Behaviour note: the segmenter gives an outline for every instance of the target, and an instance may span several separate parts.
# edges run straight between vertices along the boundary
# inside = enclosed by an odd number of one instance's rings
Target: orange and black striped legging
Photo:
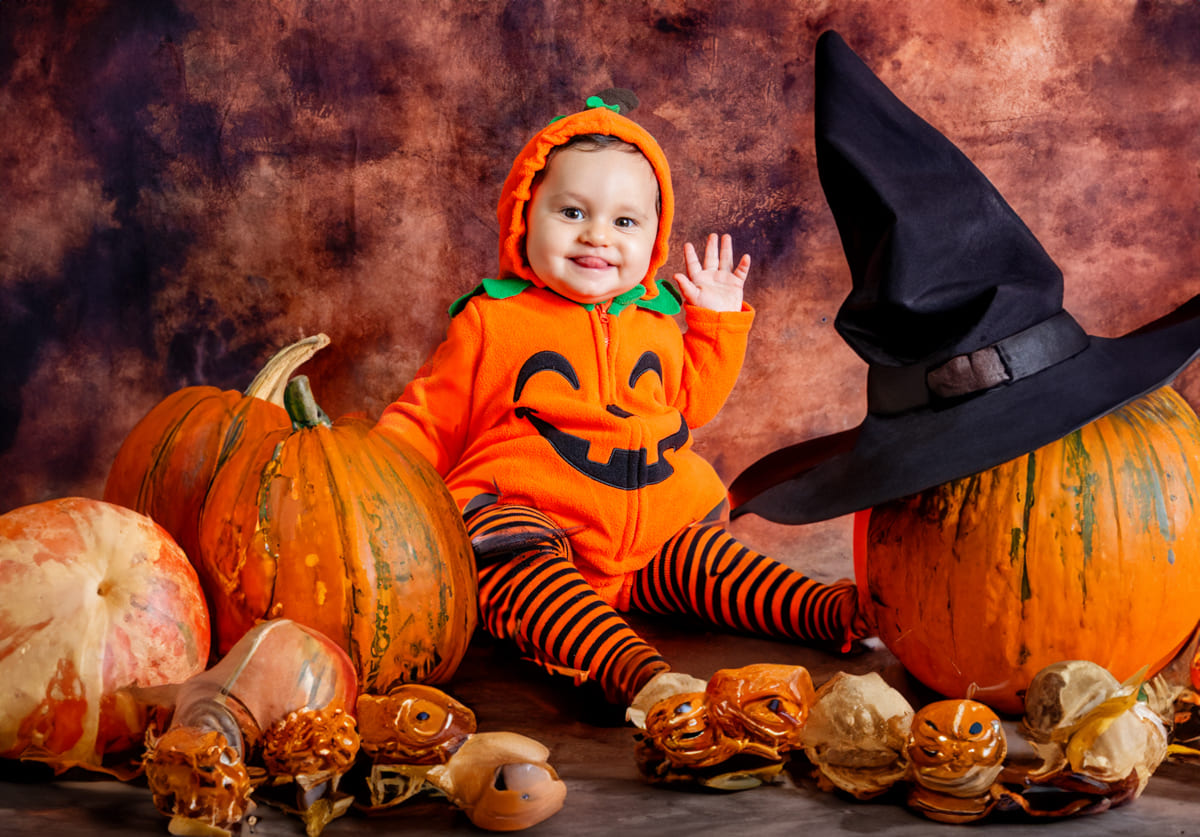
[[[481,558],[478,577],[481,621],[494,637],[515,642],[520,651],[548,670],[598,682],[610,701],[626,706],[653,674],[670,669],[668,663],[628,625],[618,612],[599,597],[572,562],[569,543],[564,533],[544,514],[528,507],[502,504],[488,506],[468,515],[467,526],[474,544],[506,535],[524,539],[522,550],[494,562]],[[691,525],[669,541],[648,565],[635,574],[630,607],[646,613],[693,615],[720,627],[772,637],[806,641],[844,641],[848,636],[857,594],[851,581],[825,585],[738,542],[722,525],[714,523]]]

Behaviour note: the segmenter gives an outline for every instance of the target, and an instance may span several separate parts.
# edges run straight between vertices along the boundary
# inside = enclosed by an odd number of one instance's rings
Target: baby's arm
[[[468,305],[466,309],[452,319],[445,339],[405,388],[400,397],[386,408],[375,427],[376,432],[398,436],[418,449],[444,478],[456,464],[463,453],[473,400],[481,340],[481,325],[475,306]]]
[[[675,278],[688,305],[686,309],[687,327],[683,335],[685,367],[675,404],[691,428],[700,427],[716,415],[735,385],[745,355],[748,334],[754,314],[743,302],[743,286],[749,270],[750,257],[745,254],[734,268],[731,236],[710,234],[707,240],[703,266],[692,244],[684,245],[688,275],[677,274]]]
[[[715,233],[707,237],[703,266],[694,247],[690,242],[685,244],[686,275],[677,272],[675,277],[685,300],[688,304],[721,312],[732,312],[742,310],[743,288],[750,266],[750,258],[748,254],[742,256],[736,267],[733,266],[733,252],[731,236],[727,233],[719,237]]]

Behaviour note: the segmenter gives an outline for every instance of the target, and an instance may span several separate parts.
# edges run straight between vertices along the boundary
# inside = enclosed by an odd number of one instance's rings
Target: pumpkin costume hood
[[[546,287],[527,264],[524,248],[526,229],[525,210],[532,196],[534,180],[545,167],[552,150],[581,135],[607,135],[616,137],[637,147],[649,162],[658,181],[660,196],[658,228],[647,275],[642,280],[645,299],[653,299],[659,292],[654,280],[655,273],[668,261],[670,232],[674,213],[674,204],[669,165],[659,144],[644,128],[621,113],[637,107],[637,99],[630,91],[611,89],[589,98],[585,110],[556,119],[532,137],[516,157],[503,186],[497,212],[500,232],[499,247],[499,277],[504,278],[516,277],[530,282],[539,287]]]
[[[769,453],[737,477],[729,489],[735,516],[750,512],[779,523],[803,524],[854,512],[989,469],[1050,443],[1169,382],[1200,352],[1200,295],[1148,325],[1116,339],[1091,336],[1063,308],[1062,272],[998,191],[957,147],[895,97],[835,32],[825,32],[817,42],[815,136],[819,177],[840,234],[853,285],[836,318],[837,331],[868,365],[866,417],[859,426]]]

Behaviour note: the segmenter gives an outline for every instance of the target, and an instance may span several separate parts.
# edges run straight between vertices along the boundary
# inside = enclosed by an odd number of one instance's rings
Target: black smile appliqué
[[[539,416],[535,408],[520,406],[515,409],[515,416],[528,420],[541,436],[547,440],[563,461],[598,482],[622,490],[633,490],[662,482],[674,473],[673,467],[664,457],[665,452],[678,449],[687,442],[690,436],[686,423],[681,415],[679,429],[658,441],[656,462],[647,465],[648,453],[646,447],[634,450],[614,448],[606,462],[598,463],[588,457],[592,442],[561,430]],[[580,388],[578,378],[569,361],[556,351],[542,351],[531,356],[523,365],[518,375],[513,402],[518,400],[529,378],[538,371],[552,371],[562,376],[576,391]],[[638,361],[631,376],[631,386],[647,371],[656,371],[661,378],[661,362],[652,352],[646,352]],[[621,417],[631,417],[630,413],[615,405],[608,405],[608,412]]]

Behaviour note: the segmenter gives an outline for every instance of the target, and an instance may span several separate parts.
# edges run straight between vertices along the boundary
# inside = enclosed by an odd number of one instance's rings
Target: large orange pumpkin
[[[1148,665],[1152,673],[1171,659],[1200,618],[1200,422],[1188,404],[1170,387],[1163,387],[1051,444],[992,469],[872,509],[857,546],[881,639],[911,673],[935,690],[950,697],[971,697],[1010,714],[1023,711],[1022,691],[1039,669],[1064,659],[1087,659],[1101,664],[1123,681]]]
[[[60,770],[76,766],[113,773],[126,778],[136,772],[148,719],[146,708],[125,687],[178,683],[202,671],[208,660],[210,637],[208,613],[196,572],[166,531],[141,513],[94,499],[70,497],[23,506],[0,515],[0,728],[0,757],[41,760]]]
[[[461,515],[439,475],[421,455],[404,443],[373,432],[370,421],[345,416],[332,424],[313,400],[305,376],[298,376],[289,384],[287,405],[296,429],[276,430],[235,451],[218,467],[202,509],[198,568],[210,600],[218,651],[224,654],[258,619],[285,617],[325,633],[344,647],[355,663],[363,692],[383,693],[401,682],[439,683],[449,679],[461,661],[475,625],[477,601],[474,557]]]
[[[283,394],[291,373],[330,341],[323,333],[303,339],[282,349],[266,363],[244,393],[207,386],[186,387],[164,398],[136,425],[123,442],[110,469],[103,496],[104,500],[147,514],[166,529],[190,558],[195,559],[198,553],[198,521],[201,505],[219,458],[227,454],[221,451],[261,437],[267,430],[291,426],[283,404]]]

